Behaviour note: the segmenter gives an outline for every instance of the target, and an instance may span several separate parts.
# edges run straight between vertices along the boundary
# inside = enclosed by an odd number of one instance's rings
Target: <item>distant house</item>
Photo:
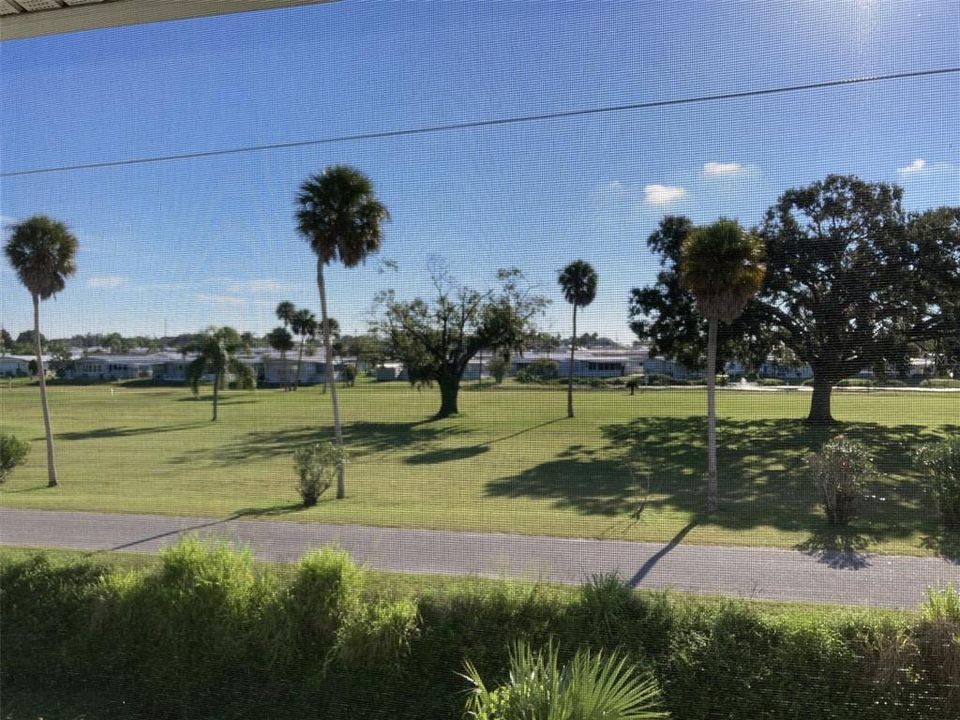
[[[24,377],[30,375],[30,365],[31,361],[35,361],[35,357],[22,355],[4,355],[0,357],[0,376],[5,377]]]
[[[237,358],[252,369],[259,385],[280,386],[293,383],[297,375],[298,355],[297,351],[289,352],[283,359],[276,351],[265,351]],[[323,350],[318,350],[314,355],[304,356],[300,368],[299,385],[323,384],[326,380],[326,365]],[[334,379],[338,381],[342,379],[342,367],[351,362],[351,358],[342,358],[334,362]]]
[[[64,372],[64,376],[69,379],[102,380],[150,379],[164,379],[164,366],[171,361],[175,362],[178,356],[171,354],[159,353],[157,354],[108,355],[90,355],[77,358]]]
[[[605,378],[622,376],[629,373],[637,365],[636,358],[629,354],[623,353],[615,354],[590,351],[577,351],[574,356],[573,365],[573,376],[580,378]],[[570,364],[570,356],[569,352],[558,351],[546,353],[528,353],[522,356],[516,356],[511,359],[511,374],[515,374],[519,371],[528,367],[534,362],[541,359],[551,360],[557,363],[560,377],[564,377],[569,374]]]

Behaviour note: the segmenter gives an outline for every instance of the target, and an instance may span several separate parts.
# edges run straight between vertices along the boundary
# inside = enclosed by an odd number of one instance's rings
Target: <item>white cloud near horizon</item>
[[[902,175],[915,174],[921,172],[928,167],[927,161],[922,158],[917,158],[905,166],[897,169],[897,172]]]
[[[687,190],[679,186],[671,186],[659,184],[649,184],[643,187],[645,202],[650,205],[661,206],[668,205],[681,199],[687,195]]]
[[[253,293],[272,293],[287,292],[295,287],[292,283],[278,281],[271,278],[242,280],[230,282],[226,287],[228,293],[234,294]]]
[[[127,282],[127,278],[119,275],[105,275],[103,276],[93,276],[87,279],[86,284],[86,288],[97,289],[113,289],[119,287]]]
[[[745,165],[737,162],[719,162],[711,161],[704,164],[702,170],[704,176],[711,177],[716,177],[737,175],[743,172],[747,169]]]

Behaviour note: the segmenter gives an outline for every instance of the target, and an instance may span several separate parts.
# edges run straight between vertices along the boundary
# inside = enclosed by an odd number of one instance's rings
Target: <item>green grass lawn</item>
[[[960,396],[954,394],[836,393],[833,413],[843,424],[827,431],[803,426],[810,394],[726,391],[719,396],[721,514],[707,521],[700,512],[705,500],[705,398],[703,390],[581,391],[576,396],[577,419],[567,420],[562,390],[521,388],[461,392],[461,417],[430,421],[439,403],[437,390],[415,391],[405,384],[363,384],[341,391],[346,440],[352,459],[347,475],[348,499],[335,501],[330,490],[312,510],[299,508],[291,456],[298,445],[332,436],[329,398],[316,388],[225,393],[219,423],[210,423],[210,402],[193,400],[186,389],[91,386],[56,386],[49,391],[62,487],[45,488],[45,457],[37,387],[18,385],[0,388],[0,426],[34,445],[28,461],[0,491],[4,507],[218,516],[240,514],[262,518],[658,541],[682,537],[684,542],[807,548],[842,547],[903,554],[954,553],[955,541],[939,535],[935,507],[911,465],[911,454],[923,442],[960,430]],[[880,472],[850,533],[839,539],[828,533],[817,505],[818,495],[803,474],[802,457],[840,430],[870,445]]]

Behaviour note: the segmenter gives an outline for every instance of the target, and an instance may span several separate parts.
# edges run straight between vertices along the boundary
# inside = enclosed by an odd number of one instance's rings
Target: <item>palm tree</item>
[[[339,260],[346,268],[355,267],[380,248],[383,234],[382,226],[389,218],[389,211],[375,196],[371,181],[360,171],[345,165],[329,166],[322,174],[312,176],[302,183],[296,200],[298,230],[310,244],[317,258],[317,282],[321,303],[321,327],[325,350],[326,380],[330,389],[334,421],[335,440],[338,445],[343,446],[341,423],[332,359],[333,355],[323,271],[324,265]],[[342,463],[338,469],[337,498],[345,497],[344,471]]]
[[[571,340],[567,395],[567,418],[574,418],[573,397],[574,358],[577,338],[577,308],[587,306],[592,303],[596,295],[598,284],[598,276],[594,268],[587,262],[583,260],[577,260],[569,264],[560,272],[558,280],[567,302],[573,305],[573,328]]]
[[[301,373],[302,361],[304,345],[307,339],[315,337],[318,327],[317,321],[313,313],[308,309],[304,308],[296,311],[291,320],[291,327],[296,335],[300,338],[298,359],[295,380],[294,389],[298,389]]]
[[[79,243],[64,224],[42,215],[36,215],[12,226],[12,233],[5,246],[5,252],[10,263],[22,283],[30,293],[33,301],[35,350],[47,450],[48,487],[56,487],[58,482],[42,355],[39,310],[40,301],[48,299],[65,288],[66,278],[74,274],[76,269],[74,259]]]
[[[693,293],[699,313],[708,320],[707,373],[708,429],[708,512],[716,512],[718,505],[715,389],[716,377],[717,333],[719,320],[729,323],[738,318],[762,285],[766,269],[763,263],[764,248],[761,240],[753,234],[746,233],[735,220],[720,219],[716,222],[693,232],[683,242],[681,254],[680,279],[683,287]]]
[[[268,346],[272,349],[280,353],[281,359],[284,369],[284,382],[286,379],[286,366],[285,359],[286,353],[294,347],[294,342],[291,333],[284,327],[277,327],[267,334],[266,339]],[[287,386],[284,386],[285,391]]]
[[[234,357],[243,347],[243,343],[236,331],[229,327],[212,329],[191,344],[188,349],[198,353],[197,357],[186,367],[186,378],[194,394],[198,395],[200,382],[204,376],[210,374],[214,375],[213,390],[213,404],[212,421],[218,421],[218,412],[219,390],[224,386],[228,372],[236,375],[238,387],[252,388],[254,380],[251,368]]]
[[[296,309],[295,305],[289,301],[282,301],[277,306],[275,312],[277,318],[282,321],[284,329],[289,328],[292,322]],[[285,390],[289,389],[290,385],[288,376],[289,374],[286,362],[286,351],[281,349],[281,362],[283,369],[283,377],[286,384],[284,387]]]

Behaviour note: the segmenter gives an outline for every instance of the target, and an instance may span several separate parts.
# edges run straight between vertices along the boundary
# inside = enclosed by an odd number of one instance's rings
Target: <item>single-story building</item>
[[[0,357],[0,376],[5,377],[24,377],[30,375],[30,363],[35,360],[35,356],[19,355],[4,355]],[[48,358],[44,358],[45,364]]]
[[[77,358],[64,372],[64,376],[70,379],[108,380],[139,379],[164,379],[164,369],[167,363],[174,362],[180,357],[166,352],[157,354],[113,355],[90,355]]]

